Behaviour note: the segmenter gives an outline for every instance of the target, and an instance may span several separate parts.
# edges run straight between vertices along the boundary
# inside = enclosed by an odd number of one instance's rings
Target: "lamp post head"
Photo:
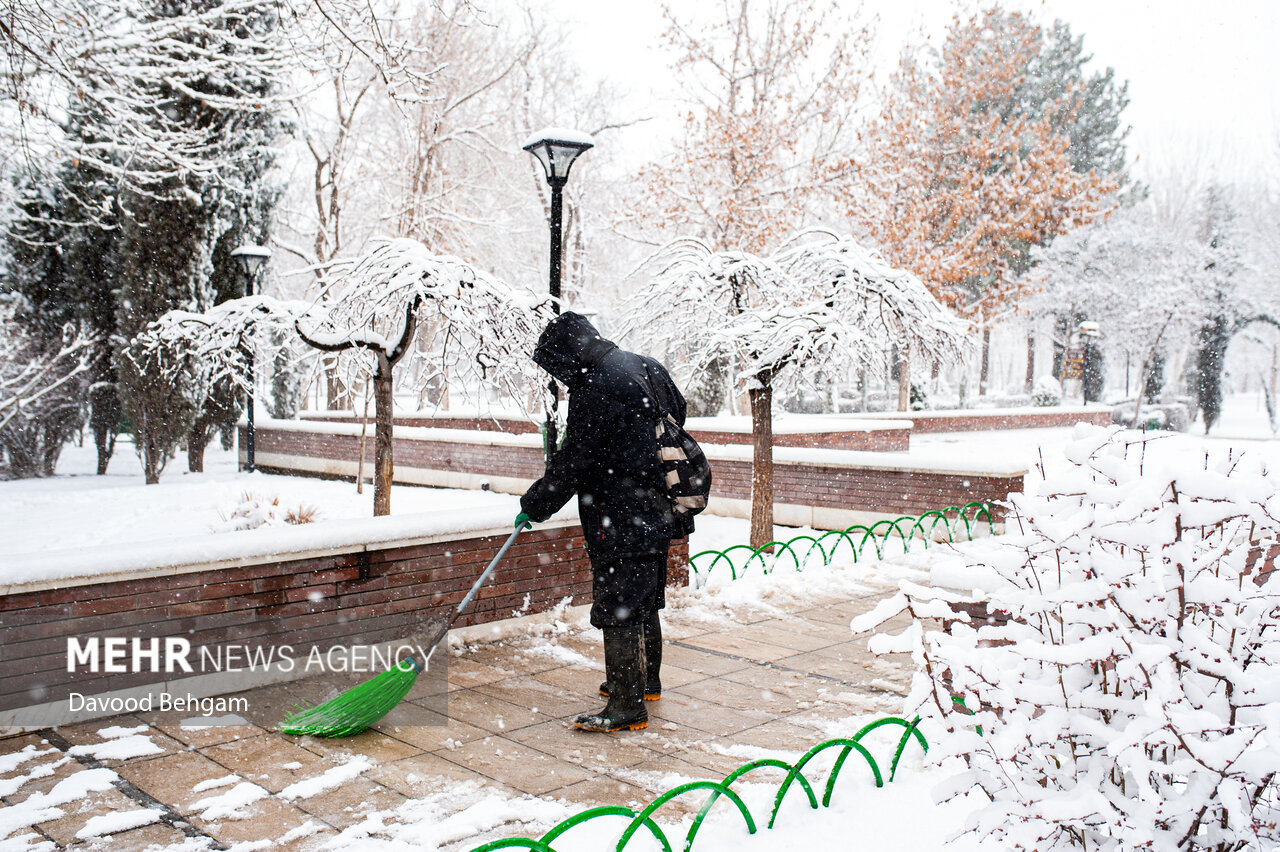
[[[233,250],[230,255],[240,266],[242,270],[249,278],[253,278],[264,262],[272,255],[269,248],[252,244],[245,244]]]
[[[1079,331],[1085,338],[1094,338],[1102,336],[1099,323],[1094,321],[1084,321],[1079,324]]]
[[[554,127],[549,127],[541,130],[531,136],[521,148],[534,155],[542,165],[549,184],[562,186],[567,180],[572,164],[580,154],[594,146],[594,142],[589,134],[578,130]]]

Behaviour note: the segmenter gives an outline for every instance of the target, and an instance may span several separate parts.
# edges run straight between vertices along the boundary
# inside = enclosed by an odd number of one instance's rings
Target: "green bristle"
[[[323,704],[291,714],[280,723],[279,732],[286,734],[333,738],[353,735],[366,729],[378,721],[403,700],[414,684],[420,670],[418,664],[411,659],[403,661],[386,671]]]

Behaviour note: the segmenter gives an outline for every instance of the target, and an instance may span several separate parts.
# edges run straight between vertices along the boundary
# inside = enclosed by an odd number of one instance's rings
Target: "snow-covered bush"
[[[264,526],[300,525],[314,522],[318,516],[316,508],[302,503],[294,508],[288,509],[281,505],[279,496],[266,497],[247,491],[241,494],[240,501],[228,514],[219,513],[222,521],[211,528],[213,532],[227,532],[254,529]]]
[[[1037,407],[1050,407],[1060,405],[1062,400],[1062,388],[1058,381],[1051,376],[1046,375],[1038,378],[1034,385],[1032,393],[1032,404]]]
[[[918,665],[908,708],[931,714],[945,731],[935,751],[966,760],[969,771],[956,778],[943,795],[980,788],[991,801],[971,816],[968,829],[1009,849],[1172,850],[1272,850],[1280,841],[1280,584],[1259,582],[1262,564],[1280,540],[1280,476],[1246,454],[1163,468],[1148,458],[1146,443],[1158,439],[1081,425],[1066,453],[1073,468],[1048,480],[1039,495],[1013,495],[1008,540],[988,562],[1003,582],[989,606],[1009,613],[1007,622],[971,627],[961,595],[904,583],[898,594],[852,625],[860,633],[905,610],[916,619],[904,633],[873,637],[874,652],[912,651]],[[951,632],[927,629],[924,619],[946,618]]]

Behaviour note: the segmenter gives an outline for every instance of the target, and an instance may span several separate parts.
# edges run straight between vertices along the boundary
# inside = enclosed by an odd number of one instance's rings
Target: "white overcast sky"
[[[1006,0],[1005,7],[1027,9],[1044,24],[1061,17],[1071,25],[1098,67],[1113,66],[1119,79],[1128,79],[1131,102],[1125,117],[1131,125],[1130,152],[1139,156],[1138,172],[1172,168],[1206,168],[1206,162],[1218,163],[1224,176],[1275,179],[1280,172],[1280,0]],[[659,0],[550,0],[555,16],[570,23],[567,45],[589,75],[609,78],[629,91],[633,106],[659,116],[655,131],[677,107],[667,99],[672,89],[668,58],[658,41],[663,28]],[[951,0],[867,0],[862,9],[879,17],[877,48],[889,63],[907,40],[922,31],[939,41],[955,9],[973,10],[978,4]],[[681,0],[671,5],[688,10],[709,0]]]

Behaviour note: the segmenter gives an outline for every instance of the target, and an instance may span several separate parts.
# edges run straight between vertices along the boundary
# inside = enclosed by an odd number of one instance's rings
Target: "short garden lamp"
[[[578,130],[550,127],[533,134],[522,147],[531,153],[541,164],[551,190],[550,217],[550,260],[549,291],[552,298],[552,309],[557,315],[560,311],[562,232],[562,191],[576,157],[595,145],[590,135]],[[547,456],[556,447],[555,418],[549,411],[547,425]],[[550,386],[553,397],[558,407],[558,389],[553,379]]]
[[[266,260],[272,255],[270,249],[257,245],[250,244],[238,247],[231,252],[231,256],[240,266],[245,276],[245,297],[254,295],[254,286],[257,276]],[[254,354],[252,348],[249,353],[248,372],[248,389],[246,407],[247,432],[246,451],[246,471],[251,472],[255,471],[254,396]]]

